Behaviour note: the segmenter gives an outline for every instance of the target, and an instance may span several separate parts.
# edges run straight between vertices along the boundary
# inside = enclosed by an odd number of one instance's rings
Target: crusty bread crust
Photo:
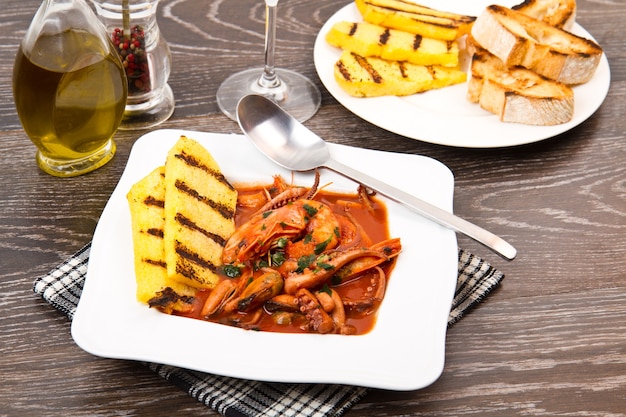
[[[567,84],[579,84],[584,83],[591,79],[600,61],[603,49],[593,41],[570,33],[528,16],[520,12],[498,5],[492,5],[487,7],[474,23],[471,33],[476,42],[503,61],[507,67],[521,66],[536,72],[545,77]]]
[[[523,2],[510,8],[542,21],[555,27],[564,29],[570,31],[575,22],[577,9],[576,0],[524,0]]]
[[[571,88],[567,85],[544,78],[529,70],[519,67],[509,68],[500,60],[484,49],[478,48],[472,58],[470,79],[468,83],[468,90],[467,97],[471,102],[479,103],[482,108],[497,115],[501,121],[507,122],[546,126],[559,124],[567,122],[573,117],[574,107],[574,94]]]

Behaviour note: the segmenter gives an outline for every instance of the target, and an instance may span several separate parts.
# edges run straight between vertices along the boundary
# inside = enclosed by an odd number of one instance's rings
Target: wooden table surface
[[[348,0],[295,1],[280,0],[277,65],[308,74],[324,92],[321,110],[305,124],[331,142],[432,157],[446,164],[455,174],[454,212],[504,237],[517,247],[520,255],[509,263],[464,236],[458,236],[459,246],[474,252],[507,274],[500,288],[447,333],[446,362],[442,376],[431,386],[410,393],[372,390],[345,415],[350,416],[390,416],[395,415],[462,416],[625,416],[626,410],[626,54],[623,18],[626,8],[624,0],[578,0],[578,20],[604,48],[612,70],[609,95],[598,111],[581,125],[557,137],[530,145],[501,149],[461,149],[430,144],[389,133],[357,117],[336,102],[322,86],[313,68],[312,53],[314,40],[323,23]],[[12,100],[11,71],[17,47],[40,1],[36,0],[6,0],[0,12],[0,244],[0,416],[171,415],[204,416],[217,414],[136,362],[98,358],[81,350],[71,339],[69,320],[32,293],[33,281],[90,241],[102,210],[123,171],[133,142],[145,132],[117,132],[118,151],[111,163],[91,174],[71,179],[57,179],[39,171],[34,160],[35,149],[22,130]],[[173,54],[173,72],[169,80],[176,97],[176,110],[172,118],[158,128],[180,128],[204,131],[240,133],[237,125],[219,112],[214,98],[218,84],[232,72],[262,64],[264,10],[261,0],[163,0],[159,6],[159,24]]]

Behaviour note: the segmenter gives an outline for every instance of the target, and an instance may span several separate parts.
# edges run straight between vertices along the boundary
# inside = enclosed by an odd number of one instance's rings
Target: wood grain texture
[[[623,21],[626,5],[622,0],[578,0],[578,20],[605,49],[611,69],[611,87],[606,101],[590,119],[576,128],[553,139],[514,148],[482,150],[450,148],[403,138],[367,123],[343,108],[323,88],[312,65],[312,45],[322,23],[348,1],[329,0],[311,1],[281,0],[279,6],[278,65],[299,71],[313,78],[323,92],[323,109],[305,124],[332,142],[381,150],[431,156],[449,166],[455,176],[454,212],[505,237],[519,249],[518,259],[508,263],[462,235],[458,237],[459,245],[485,258],[507,275],[500,288],[447,333],[446,363],[442,376],[432,385],[420,391],[396,392],[373,390],[345,415],[350,416],[626,416],[626,53],[623,40]],[[117,132],[118,151],[112,162],[93,173],[73,179],[56,179],[40,172],[34,163],[34,148],[22,130],[12,103],[11,70],[17,46],[40,2],[36,0],[6,0],[0,14],[0,218],[0,416],[147,416],[170,415],[201,416],[218,415],[137,362],[94,358],[73,344],[68,320],[32,293],[33,281],[90,240],[99,217],[124,168],[132,144],[143,132]],[[218,112],[214,95],[220,82],[233,72],[262,64],[264,11],[259,0],[162,0],[159,7],[159,25],[173,52],[173,71],[170,81],[177,103],[174,117],[159,128],[180,128],[203,131],[240,133],[237,125]]]

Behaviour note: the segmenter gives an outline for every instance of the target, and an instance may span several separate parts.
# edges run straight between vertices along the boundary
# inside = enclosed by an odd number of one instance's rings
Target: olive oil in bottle
[[[120,123],[124,112],[127,95],[127,84],[120,58],[112,48],[102,27],[95,26],[94,30],[102,30],[103,34],[95,33],[70,24],[64,30],[54,33],[45,32],[24,40],[17,53],[13,73],[13,89],[16,108],[25,132],[38,149],[37,162],[42,170],[55,176],[73,176],[94,170],[109,161],[114,156],[115,146],[112,138]],[[69,7],[68,15],[76,11],[75,3],[83,0],[59,1]],[[57,0],[46,0],[46,3],[53,3]]]

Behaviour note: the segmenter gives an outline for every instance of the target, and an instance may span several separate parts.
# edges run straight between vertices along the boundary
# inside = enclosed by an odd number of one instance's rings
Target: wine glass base
[[[246,70],[232,75],[221,84],[217,91],[217,103],[221,111],[232,120],[237,120],[237,104],[242,97],[252,94],[262,95],[275,102],[284,110],[301,122],[309,119],[316,113],[320,106],[321,100],[321,95],[318,88],[306,77],[294,71],[278,68],[274,70],[280,82],[278,86],[269,88],[262,86],[259,82],[263,74],[263,68]]]
[[[36,159],[39,168],[46,173],[58,177],[75,177],[92,171],[104,165],[112,159],[116,151],[116,145],[113,139],[109,139],[105,144],[90,155],[77,159],[56,159],[44,156],[40,151],[37,152]]]
[[[127,103],[122,120],[118,128],[120,130],[131,130],[144,129],[156,126],[170,118],[174,111],[175,105],[174,95],[170,86],[166,83],[162,92],[150,100],[134,103],[130,97]]]

